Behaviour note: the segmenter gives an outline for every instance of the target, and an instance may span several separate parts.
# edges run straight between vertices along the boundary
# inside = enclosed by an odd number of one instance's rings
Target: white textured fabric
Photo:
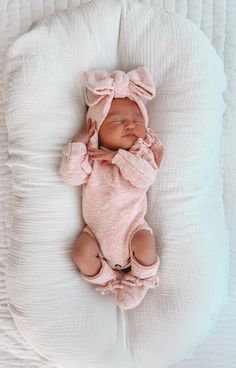
[[[115,366],[137,367],[145,365],[165,367],[181,359],[209,333],[222,306],[227,301],[227,234],[224,223],[220,169],[220,157],[223,104],[222,93],[225,87],[222,64],[206,38],[196,27],[179,16],[133,2],[131,12],[129,2],[109,1],[93,2],[85,6],[53,15],[39,22],[13,45],[8,55],[6,73],[6,120],[9,138],[9,152],[8,165],[12,172],[13,200],[11,229],[9,233],[9,254],[7,266],[7,280],[9,308],[20,331],[33,348],[59,367],[98,367]],[[70,258],[70,247],[82,224],[78,189],[65,186],[57,172],[63,146],[85,120],[85,104],[80,82],[83,71],[89,68],[120,69],[127,70],[146,63],[156,79],[157,99],[149,107],[150,128],[157,130],[167,150],[167,156],[155,186],[149,191],[149,209],[147,218],[154,229],[161,261],[159,289],[149,293],[143,303],[132,312],[124,313],[115,308],[113,297],[101,297],[81,279]],[[137,28],[137,21],[144,12],[142,27]],[[99,41],[103,34],[103,43]]]

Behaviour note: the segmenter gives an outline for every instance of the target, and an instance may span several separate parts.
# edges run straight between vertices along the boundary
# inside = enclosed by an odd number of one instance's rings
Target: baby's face
[[[117,150],[121,148],[128,150],[134,143],[138,138],[145,138],[146,134],[146,129],[145,125],[144,120],[137,104],[133,101],[128,98],[118,98],[113,100],[109,112],[106,118],[103,122],[100,128],[99,133],[99,146],[102,146],[112,150]],[[127,134],[131,134],[128,137]]]

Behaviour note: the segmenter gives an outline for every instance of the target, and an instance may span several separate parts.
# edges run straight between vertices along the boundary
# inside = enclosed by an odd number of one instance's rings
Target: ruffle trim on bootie
[[[154,276],[149,278],[144,279],[140,279],[140,278],[131,274],[126,274],[128,275],[124,275],[123,279],[121,281],[121,285],[128,285],[133,287],[138,286],[146,286],[149,288],[155,288],[159,286],[159,279],[157,275]]]
[[[111,280],[105,285],[101,285],[95,288],[95,290],[99,291],[102,295],[104,295],[110,292],[115,294],[117,293],[117,289],[122,289],[123,287],[123,285],[121,285],[121,281],[118,279],[114,279],[116,280]]]

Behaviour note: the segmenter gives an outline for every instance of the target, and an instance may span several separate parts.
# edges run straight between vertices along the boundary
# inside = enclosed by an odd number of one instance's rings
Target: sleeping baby
[[[96,70],[84,73],[85,91],[86,102],[89,107],[86,118],[86,125],[82,132],[76,134],[63,150],[63,156],[60,169],[64,182],[73,185],[82,185],[82,211],[86,226],[75,240],[72,251],[72,258],[85,280],[98,285],[95,289],[103,295],[109,292],[115,293],[116,303],[121,309],[130,309],[135,307],[142,301],[148,289],[157,287],[159,283],[157,272],[159,265],[159,258],[156,253],[153,231],[146,221],[145,216],[147,209],[147,192],[150,185],[154,182],[163,160],[164,148],[159,138],[148,126],[148,116],[144,101],[153,99],[155,95],[155,89],[148,67],[142,66],[125,73],[119,70],[111,73]]]

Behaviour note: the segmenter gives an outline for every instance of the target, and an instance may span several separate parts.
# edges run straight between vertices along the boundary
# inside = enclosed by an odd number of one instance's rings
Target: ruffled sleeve
[[[163,161],[165,150],[164,151],[164,146],[160,139],[159,138],[156,133],[155,133],[149,128],[147,128],[147,133],[145,138],[144,139],[140,138],[136,141],[130,149],[129,151],[141,157],[143,157],[159,170]],[[154,157],[154,164],[152,158],[152,157]]]
[[[147,128],[147,137],[145,138],[145,142],[147,139],[147,144],[148,144],[152,145],[150,147],[154,155],[156,163],[158,167],[159,170],[161,166],[162,165],[165,152],[165,149],[163,144],[157,135],[149,128]]]
[[[145,139],[138,138],[130,148],[129,151],[123,149],[119,149],[116,155],[113,157],[112,162],[118,166],[123,177],[130,182],[133,186],[147,190],[154,181],[159,170],[162,160],[164,152],[164,148],[162,144],[159,139],[151,129],[148,129]]]

